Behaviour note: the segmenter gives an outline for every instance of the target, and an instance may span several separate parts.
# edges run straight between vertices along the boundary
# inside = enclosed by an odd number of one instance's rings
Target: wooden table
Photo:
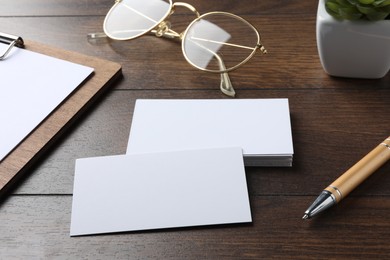
[[[114,1],[102,0],[21,0],[17,1],[3,0],[0,6],[0,30],[20,35],[27,39],[46,43],[53,46],[111,60],[122,64],[124,77],[58,141],[0,204],[0,259],[195,259],[330,259],[384,259],[390,257],[390,163],[384,166],[339,204],[317,218],[307,221],[301,219],[305,210],[325,186],[329,184],[390,134],[389,118],[390,106],[390,74],[379,80],[344,79],[329,77],[322,69],[317,52],[315,34],[316,1],[245,0],[189,1],[202,13],[217,10],[235,13],[245,18],[258,28],[269,51],[268,55],[258,55],[243,67],[230,74],[239,98],[289,98],[295,151],[293,168],[246,168],[253,220],[251,224],[229,225],[127,233],[71,238],[69,232],[75,158],[121,154],[125,153],[135,100],[139,98],[170,98],[174,99],[195,98],[228,98],[219,92],[219,76],[192,69],[183,58],[178,43],[149,36],[126,42],[90,44],[86,38],[87,33],[101,31],[104,16]],[[184,28],[193,16],[180,8],[172,21],[177,28]]]

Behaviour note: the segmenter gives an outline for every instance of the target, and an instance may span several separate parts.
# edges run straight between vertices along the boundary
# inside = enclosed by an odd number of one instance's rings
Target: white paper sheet
[[[148,154],[115,156],[81,159],[76,162],[70,236],[104,233],[193,226],[219,224],[251,222],[251,215],[244,167],[241,148],[225,148]]]
[[[288,99],[252,99],[214,100],[137,100],[133,116],[130,135],[126,154],[171,151],[189,149],[197,149],[219,147],[237,146],[243,148],[244,157],[251,156],[293,156],[293,147]]]
[[[0,131],[0,162],[10,152],[33,130],[71,93],[93,72],[92,68],[87,67],[15,47],[5,60],[0,61],[0,120],[1,124]],[[0,52],[1,54],[8,45],[0,43]]]

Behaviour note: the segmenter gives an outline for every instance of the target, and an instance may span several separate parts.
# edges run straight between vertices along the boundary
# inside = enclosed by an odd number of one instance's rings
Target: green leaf
[[[356,20],[360,19],[363,15],[356,9],[358,8],[340,8],[339,10],[339,14],[345,19],[352,20]]]
[[[372,4],[377,7],[382,7],[390,5],[390,0],[377,0]]]
[[[390,0],[377,0],[374,4],[375,7],[377,7],[378,11],[390,14]]]
[[[374,21],[384,20],[389,14],[390,13],[377,12],[376,13],[368,14],[366,15],[369,20]]]
[[[340,6],[338,5],[340,4],[331,1],[327,1],[329,2],[326,2],[326,6],[324,7],[326,7],[328,12],[331,11],[338,14]]]
[[[364,5],[360,4],[356,6],[358,10],[362,13],[367,15],[368,14],[374,14],[378,12],[375,8],[369,5]]]
[[[352,5],[356,6],[359,2],[358,0],[348,0],[348,2]]]
[[[329,14],[333,17],[339,20],[341,20],[344,18],[340,16],[338,10],[338,8],[334,9],[330,9],[329,6],[333,7],[333,3],[329,4],[328,6],[328,4],[325,6],[326,10],[328,13]]]
[[[326,11],[331,15],[337,19],[342,19],[355,20],[359,19],[378,20],[382,20],[390,17],[390,0],[326,0],[325,5]]]
[[[375,0],[360,0],[358,1],[362,4],[371,4],[375,2]]]
[[[337,2],[340,6],[345,7],[349,7],[351,6],[351,2],[350,4],[349,0],[335,0],[335,2]]]

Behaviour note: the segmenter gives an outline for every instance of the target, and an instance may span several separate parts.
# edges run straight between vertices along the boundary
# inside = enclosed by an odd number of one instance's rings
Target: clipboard
[[[0,33],[0,42],[9,44],[4,53],[0,53],[0,60],[6,57],[12,48],[18,47],[60,59],[94,68],[93,74],[85,81],[69,96],[47,117],[13,150],[0,162],[0,199],[23,175],[55,142],[77,119],[80,115],[84,112],[118,79],[122,76],[121,64],[94,57],[45,45],[34,41],[24,41],[21,37]]]

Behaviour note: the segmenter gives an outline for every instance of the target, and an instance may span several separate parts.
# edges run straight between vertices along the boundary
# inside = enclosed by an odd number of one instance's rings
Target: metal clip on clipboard
[[[21,37],[8,34],[0,32],[0,43],[3,43],[8,44],[8,48],[1,54],[0,52],[0,60],[2,60],[6,58],[6,57],[14,46],[22,48],[24,47],[24,42],[22,38]]]

